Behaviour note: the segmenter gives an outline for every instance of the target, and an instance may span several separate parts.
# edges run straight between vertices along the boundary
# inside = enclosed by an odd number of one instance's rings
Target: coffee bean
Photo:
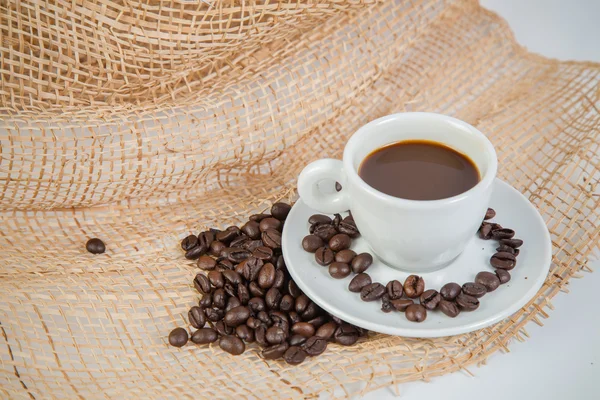
[[[307,338],[303,336],[299,335],[292,335],[288,341],[290,346],[300,346],[306,342]]]
[[[495,210],[491,208],[488,208],[485,215],[484,220],[488,220],[494,218],[496,214]]]
[[[323,240],[319,237],[315,235],[308,235],[303,238],[302,242],[302,246],[304,250],[308,252],[313,253],[319,248],[323,246],[324,244]]]
[[[285,259],[284,259],[283,255],[278,255],[276,260],[275,265],[277,270],[282,270],[287,271],[287,267],[285,263]]]
[[[313,232],[310,232],[313,234],[317,236],[326,242],[329,242],[330,239],[337,234],[338,234],[338,231],[332,225],[326,224],[319,224],[321,225],[316,225]]]
[[[268,229],[262,233],[262,239],[264,244],[268,247],[273,248],[271,249],[276,249],[281,247],[281,234],[279,231],[272,229]]]
[[[345,249],[340,251],[336,253],[334,259],[338,262],[342,262],[347,264],[351,264],[352,261],[356,255],[356,254],[353,250],[349,249]]]
[[[338,192],[342,190],[342,185],[337,182],[335,184],[335,190]]]
[[[298,287],[293,280],[290,280],[288,283],[288,292],[291,296],[295,298],[299,297],[302,293],[302,292]]]
[[[265,296],[265,300],[266,304],[269,309],[278,309],[282,296],[280,291],[276,288],[272,288],[267,291],[267,292]]]
[[[472,296],[478,298],[483,297],[487,292],[487,290],[485,286],[478,283],[472,282],[468,282],[462,285],[462,292],[467,295]]]
[[[222,242],[226,244],[228,244],[234,239],[240,235],[241,233],[240,229],[236,226],[231,226],[227,228],[226,229],[226,230],[220,232],[215,235],[215,239]]]
[[[450,301],[455,299],[461,291],[461,286],[456,283],[452,282],[446,284],[441,288],[440,293],[443,299]]]
[[[251,313],[250,308],[243,306],[239,306],[227,312],[224,317],[224,323],[231,327],[236,327],[240,325],[245,324]]]
[[[240,274],[234,271],[230,270],[223,270],[222,273],[225,280],[235,286],[236,286],[242,282],[242,278]]]
[[[403,294],[403,288],[402,283],[397,280],[391,280],[386,286],[386,291],[388,295],[390,300],[395,300],[401,298]]]
[[[101,239],[97,238],[92,238],[87,241],[86,245],[86,249],[89,253],[96,254],[101,254],[105,252],[106,248],[105,244]],[[182,245],[181,243],[182,248],[184,247],[184,243],[182,240]],[[188,250],[192,249],[192,248],[196,246],[191,246]],[[183,240],[185,241],[187,238]],[[184,250],[186,250],[185,247]]]
[[[285,332],[282,328],[274,326],[271,327],[266,330],[266,339],[269,344],[279,344],[284,342],[287,338],[287,332]]]
[[[216,261],[211,257],[207,255],[204,255],[198,258],[197,264],[198,268],[209,271],[210,270],[214,270],[216,266]]]
[[[249,317],[246,323],[246,324],[249,328],[254,329],[258,328],[259,326],[263,324],[259,319],[251,316],[252,317]]]
[[[209,250],[212,243],[215,239],[215,235],[213,232],[209,231],[202,231],[198,236],[198,246],[202,248],[205,253]]]
[[[247,286],[242,284],[239,284],[237,288],[237,296],[241,303],[244,305],[248,304],[248,303],[250,299],[250,294]]]
[[[350,292],[359,293],[365,286],[369,285],[373,282],[372,281],[369,275],[365,273],[361,273],[357,275],[350,281],[348,288]]]
[[[199,246],[197,246],[185,252],[185,258],[189,260],[193,260],[197,259],[202,255],[206,253],[206,250]]]
[[[275,360],[283,357],[283,356],[285,352],[289,347],[288,343],[285,342],[283,343],[267,347],[261,352],[262,358],[269,360]]]
[[[462,292],[457,296],[456,300],[456,304],[461,308],[461,310],[467,311],[471,311],[476,310],[479,306],[479,301],[476,297],[468,295]]]
[[[241,227],[241,231],[249,237],[255,240],[260,238],[261,232],[260,226],[258,222],[250,220],[245,224]]]
[[[219,271],[210,271],[207,275],[208,278],[213,287],[218,288],[223,288],[225,283],[225,280],[222,273]]]
[[[308,221],[310,225],[319,224],[329,224],[333,221],[332,220],[329,216],[321,214],[315,214],[310,217]]]
[[[227,296],[224,290],[225,289],[216,289],[213,293],[213,304],[212,302],[213,307],[219,308],[220,309],[224,309],[226,305],[227,301]]]
[[[308,338],[309,337],[313,336],[315,332],[315,330],[314,326],[309,323],[305,322],[298,322],[293,325],[291,329],[292,333],[304,336]]]
[[[276,326],[280,327],[286,332],[290,331],[289,330],[290,325],[289,324],[288,315],[284,313],[279,311],[275,311],[271,310],[269,313],[269,315],[273,322],[273,325]]]
[[[501,239],[500,242],[501,245],[505,245],[511,247],[515,249],[521,247],[523,244],[523,240],[514,238],[510,239]]]
[[[248,308],[255,314],[266,309],[266,305],[264,299],[260,297],[252,297],[248,302]]]
[[[263,265],[258,274],[257,282],[259,286],[263,289],[267,289],[273,286],[273,283],[275,279],[275,274],[276,270],[274,264],[268,263]]]
[[[203,309],[197,306],[194,306],[189,310],[188,314],[188,318],[190,325],[197,329],[203,328],[206,323],[206,317],[204,313]]]
[[[296,312],[295,311],[291,311],[288,315],[289,315],[289,319],[291,324],[298,323],[296,322],[301,322],[302,320],[301,316]]]
[[[501,284],[504,284],[510,281],[511,277],[510,273],[508,271],[501,269],[497,269],[495,272],[500,281]]]
[[[336,315],[329,314],[331,318],[338,326],[345,322],[340,319],[341,318],[334,316]]]
[[[266,339],[266,330],[267,328],[263,325],[261,325],[256,328],[254,332],[255,336],[255,339],[258,344],[263,347],[269,346],[269,344]]]
[[[302,319],[306,321],[316,317],[319,313],[321,310],[315,303],[311,301],[306,308],[300,315]]]
[[[385,287],[381,284],[376,282],[377,283],[372,283],[362,288],[360,294],[361,300],[368,302],[378,300],[384,295],[386,291]]]
[[[215,257],[220,257],[221,254],[223,250],[228,247],[222,242],[218,241],[213,241],[210,246],[209,250],[209,254]]]
[[[186,329],[179,327],[174,329],[170,332],[168,340],[169,340],[169,344],[175,347],[180,347],[184,346],[187,342],[189,337]]]
[[[474,282],[483,285],[487,290],[487,292],[491,292],[497,289],[500,284],[500,280],[496,274],[486,271],[482,271],[477,274]]]
[[[334,334],[337,328],[337,324],[335,322],[331,321],[326,323],[318,328],[315,334],[315,336],[322,338],[326,340],[330,339]]]
[[[498,252],[506,252],[511,254],[515,254],[516,250],[516,249],[513,248],[506,245],[501,245],[495,249]]]
[[[342,219],[341,215],[338,213],[336,213],[332,221],[332,225],[337,229],[339,228],[339,224],[341,223]]]
[[[334,262],[329,265],[329,272],[330,276],[336,279],[342,279],[350,275],[351,271],[351,269],[349,265],[345,263],[335,262]]]
[[[221,337],[219,341],[219,345],[221,349],[230,354],[234,355],[238,355],[242,354],[245,350],[245,345],[243,341],[235,336],[231,335]]]
[[[260,312],[256,314],[256,317],[262,322],[268,326],[271,326],[273,323],[273,321],[269,315],[270,314],[266,311],[260,311]]]
[[[219,257],[221,258],[217,259],[217,268],[221,269],[222,270],[233,270],[234,268],[234,264],[229,260],[225,258]]]
[[[493,227],[491,224],[483,222],[478,232],[479,233],[479,237],[484,240],[488,240],[492,238],[491,234]]]
[[[246,343],[251,343],[255,341],[255,339],[254,330],[250,329],[247,325],[240,325],[235,328],[235,334]]]
[[[197,246],[198,244],[198,239],[196,235],[191,234],[183,239],[181,243],[181,248],[185,251],[187,251]]]
[[[228,282],[226,282],[223,288],[226,294],[231,297],[237,297],[237,286],[235,286]]]
[[[247,250],[253,253],[257,248],[262,246],[263,245],[262,240],[251,240],[245,243],[244,243],[242,247]]]
[[[457,316],[460,312],[459,308],[455,302],[442,299],[438,305],[438,309],[442,311],[446,316],[453,318]]]
[[[251,256],[252,252],[248,250],[244,249],[240,247],[229,247],[224,250],[222,254],[230,261],[235,264],[240,263],[246,259]]]
[[[423,278],[416,275],[409,275],[405,281],[403,287],[405,295],[410,298],[416,298],[420,296],[424,292],[425,284]]]
[[[406,310],[409,306],[414,304],[413,300],[407,299],[398,299],[394,300],[390,300],[391,305],[398,311],[405,312]]]
[[[496,253],[491,257],[490,262],[493,267],[499,269],[511,270],[515,267],[516,263],[516,256],[512,254],[505,252]]]
[[[282,270],[278,269],[277,269],[275,273],[275,277],[272,288],[278,288],[276,289],[282,290],[285,284],[285,274]]]
[[[327,342],[325,339],[315,336],[311,336],[306,342],[303,346],[304,349],[309,356],[317,356],[321,354],[326,350],[327,346]]]
[[[344,220],[339,223],[338,229],[340,233],[346,234],[351,238],[355,238],[359,236],[360,234],[357,227],[353,220],[346,218]]]
[[[302,314],[306,309],[311,301],[310,300],[305,294],[303,294],[296,298],[295,307],[295,309],[297,313]]]
[[[389,295],[386,293],[382,296],[381,300],[382,304],[381,307],[381,311],[385,313],[388,313],[394,310],[394,308],[391,302]]]
[[[262,220],[259,225],[260,232],[264,232],[270,229],[281,231],[282,226],[282,222],[275,218],[271,217]]]
[[[410,321],[413,322],[421,322],[425,320],[427,316],[427,312],[426,308],[422,305],[418,304],[411,304],[413,305],[409,305],[405,311],[406,318]]]
[[[194,286],[198,292],[202,293],[200,294],[205,294],[210,292],[211,285],[209,280],[205,275],[201,274],[197,274],[193,282]]]
[[[229,297],[227,304],[225,308],[225,312],[227,312],[234,308],[243,305],[237,297]]]
[[[423,292],[420,297],[420,303],[428,310],[435,310],[438,306],[442,298],[440,294],[435,290],[431,289]]]
[[[272,216],[282,221],[286,219],[291,209],[291,205],[281,202],[279,202],[274,204],[271,208],[271,212]]]
[[[252,256],[264,261],[269,260],[273,257],[273,250],[270,248],[265,246],[262,246],[258,247],[253,251]]]
[[[259,222],[266,218],[272,217],[270,216],[272,215],[263,213],[261,214],[254,214],[249,217],[249,220]]]
[[[236,248],[243,248],[241,249],[247,250],[245,247],[251,240],[247,235],[243,234],[241,234],[241,235],[237,237],[230,242],[229,247]]]
[[[219,336],[223,336],[230,335],[234,332],[233,328],[227,325],[222,321],[219,321],[214,324],[213,329],[217,332]]]
[[[371,254],[367,253],[361,253],[356,256],[352,261],[351,267],[354,273],[359,274],[364,272],[370,267],[373,262],[373,258]]]
[[[302,363],[306,358],[307,354],[304,350],[297,346],[291,346],[284,353],[283,357],[286,362],[291,365],[297,365]]]
[[[335,252],[347,249],[349,248],[351,244],[351,240],[349,236],[345,234],[336,234],[330,239],[328,243],[331,250]]]
[[[320,247],[322,248],[317,249],[315,253],[315,259],[318,264],[322,266],[327,266],[333,262],[334,258],[334,254],[331,249],[324,247]]]
[[[515,234],[514,230],[503,228],[504,229],[500,229],[492,230],[491,237],[496,240],[504,239],[508,239],[512,238]]]
[[[215,342],[218,338],[218,334],[214,329],[210,328],[203,328],[194,332],[191,337],[191,341],[196,344],[207,344]]]
[[[342,323],[336,330],[334,334],[335,341],[340,345],[349,346],[354,344],[358,340],[359,334],[358,330],[353,326],[346,323]]]
[[[329,321],[329,319],[326,315],[320,314],[313,318],[306,321],[304,321],[308,323],[311,325],[315,328],[315,330],[319,328],[321,326]]]
[[[212,292],[208,292],[203,295],[199,302],[199,306],[202,308],[207,308],[212,306]]]
[[[279,307],[281,311],[288,312],[294,309],[295,304],[295,300],[293,296],[287,294],[282,297]]]
[[[251,295],[251,296],[256,297],[264,297],[265,292],[266,291],[261,288],[260,288],[256,282],[250,282],[248,288]]]

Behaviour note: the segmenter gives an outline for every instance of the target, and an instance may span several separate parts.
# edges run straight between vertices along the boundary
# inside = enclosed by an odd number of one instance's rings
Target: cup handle
[[[300,174],[298,180],[298,192],[302,200],[311,208],[323,213],[340,213],[349,210],[349,200],[347,195],[348,191],[346,187],[346,176],[343,169],[343,165],[342,161],[334,159],[322,159],[313,162],[306,166]],[[326,178],[338,182],[342,185],[342,189],[338,192],[328,193],[323,193],[317,185]]]

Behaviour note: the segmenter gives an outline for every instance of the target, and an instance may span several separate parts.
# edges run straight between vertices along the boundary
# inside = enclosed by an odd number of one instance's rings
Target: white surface
[[[486,327],[511,315],[525,305],[537,292],[546,278],[551,258],[551,243],[547,229],[540,215],[524,196],[507,184],[495,179],[493,186],[493,195],[489,206],[496,210],[498,216],[492,220],[515,230],[518,237],[526,243],[521,249],[515,269],[511,270],[512,280],[485,296],[478,309],[472,312],[463,312],[455,318],[450,318],[439,312],[429,312],[426,321],[419,323],[409,322],[401,312],[384,313],[380,311],[381,301],[365,302],[360,299],[360,294],[350,292],[347,288],[353,274],[343,279],[333,279],[328,272],[328,268],[317,265],[313,254],[305,252],[300,245],[302,238],[308,234],[308,218],[317,212],[301,201],[296,202],[289,215],[284,228],[282,246],[287,267],[293,279],[303,292],[322,308],[348,322],[372,331],[410,337],[440,337],[469,332]],[[473,281],[479,271],[494,271],[488,261],[496,251],[497,241],[480,239],[471,233],[471,239],[465,251],[446,268],[430,273],[420,273],[426,283],[426,288],[439,290],[444,283],[455,282],[461,284]],[[397,270],[376,259],[367,271],[373,282],[386,283],[395,279],[404,282],[410,273]],[[362,237],[353,240],[351,248],[358,254],[370,251],[366,239]]]
[[[401,385],[397,390],[403,400],[443,399],[447,400],[481,398],[486,400],[561,399],[596,400],[600,398],[600,314],[598,310],[599,301],[596,296],[600,288],[600,273],[585,274],[584,279],[572,279],[569,284],[570,294],[559,293],[553,300],[554,309],[542,328],[533,323],[526,327],[531,337],[525,343],[515,342],[510,345],[510,354],[494,354],[483,368],[469,368],[475,376],[471,377],[464,373],[452,374],[437,378],[428,383],[417,382]],[[506,19],[515,33],[517,40],[531,51],[550,57],[565,59],[600,61],[600,26],[597,22],[600,11],[600,0],[481,0],[482,5],[497,12]],[[394,392],[387,388],[364,395],[365,400],[382,400],[395,398]],[[600,271],[600,262],[595,261],[590,264],[595,271]]]

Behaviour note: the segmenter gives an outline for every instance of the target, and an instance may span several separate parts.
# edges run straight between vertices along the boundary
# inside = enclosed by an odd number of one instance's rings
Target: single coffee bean
[[[255,221],[250,220],[245,224],[241,227],[241,231],[245,234],[252,239],[259,239],[260,237],[261,232],[259,223]]]
[[[249,291],[252,297],[264,297],[265,293],[265,290],[259,287],[257,283],[255,282],[250,282],[250,284],[248,286]]]
[[[299,297],[302,293],[302,292],[298,287],[293,280],[290,280],[288,283],[288,292],[291,296],[295,298]]]
[[[364,273],[361,273],[357,275],[350,281],[348,288],[350,292],[358,293],[366,286],[371,284],[372,282],[371,278],[368,274]]]
[[[282,298],[281,292],[276,288],[272,288],[267,291],[267,292],[265,296],[265,301],[268,308],[274,310],[274,309],[278,309]]]
[[[261,325],[256,328],[254,332],[255,336],[255,339],[258,344],[263,347],[269,346],[269,344],[266,339],[266,330],[267,328],[263,325]]]
[[[523,240],[514,238],[510,239],[501,239],[500,242],[501,245],[505,245],[511,247],[515,249],[521,247],[523,244]]]
[[[271,212],[272,216],[281,221],[285,220],[291,209],[290,205],[282,202],[278,202],[278,203],[273,204],[271,208]]]
[[[361,300],[368,302],[378,300],[384,295],[386,291],[385,287],[381,284],[376,282],[366,286],[362,288],[360,294]]]
[[[275,218],[271,217],[262,220],[259,225],[260,232],[264,232],[270,229],[281,231],[282,224],[280,220],[279,220]]]
[[[356,254],[353,250],[349,249],[345,249],[340,251],[336,253],[334,258],[336,262],[343,262],[341,263],[351,264],[352,261],[356,255]]]
[[[352,238],[357,238],[360,234],[353,219],[349,217],[346,217],[339,223],[338,228],[339,232],[342,233],[346,234]]]
[[[235,286],[236,286],[242,282],[242,278],[240,274],[234,271],[230,270],[224,270],[226,271],[222,271],[223,276],[225,280]]]
[[[497,253],[498,252],[506,252],[511,254],[515,254],[516,251],[517,250],[509,246],[503,244],[496,248]]]
[[[270,248],[265,246],[261,246],[259,247],[258,247],[253,251],[252,256],[253,256],[264,261],[269,260],[273,257],[273,250]]]
[[[219,336],[224,336],[233,334],[234,330],[233,328],[227,325],[222,321],[219,321],[214,324],[213,329],[217,332]]]
[[[247,343],[251,343],[255,341],[254,330],[250,329],[247,325],[241,325],[235,328],[235,334],[242,340]]]
[[[300,315],[302,319],[306,321],[310,320],[314,318],[318,315],[321,310],[315,303],[311,301],[306,308]]]
[[[459,308],[455,302],[442,299],[438,305],[438,309],[442,311],[446,316],[453,318],[457,316],[460,312]]]
[[[330,239],[328,243],[331,250],[335,252],[348,249],[349,248],[351,244],[351,240],[349,236],[345,234],[336,234]]]
[[[233,297],[237,297],[237,286],[235,286],[228,282],[226,282],[223,288],[223,289],[228,296]]]
[[[223,242],[217,241],[213,241],[210,246],[209,250],[209,254],[215,257],[220,257],[222,251],[227,247]]]
[[[208,252],[212,243],[215,239],[215,234],[209,230],[210,231],[204,231],[199,234],[198,235],[198,246],[202,248],[204,252]]]
[[[346,323],[342,323],[336,330],[334,334],[335,341],[340,345],[349,346],[354,344],[358,340],[359,334],[358,330],[352,325]]]
[[[260,214],[254,214],[249,217],[249,220],[259,222],[266,218],[268,218],[272,216],[269,214],[262,213]]]
[[[316,225],[313,232],[310,232],[313,234],[317,236],[326,242],[329,242],[330,239],[337,234],[338,234],[338,231],[332,225],[326,224],[319,224],[321,225]]]
[[[213,307],[219,308],[220,309],[224,309],[226,305],[227,301],[227,295],[224,290],[225,289],[216,289],[213,293],[213,304],[212,302]]]
[[[341,318],[334,316],[336,315],[329,314],[331,318],[338,326],[345,322],[340,319]]]
[[[201,256],[207,252],[200,246],[196,246],[189,250],[185,253],[185,258],[189,260],[195,260],[199,258]]]
[[[101,254],[105,252],[106,248],[105,244],[104,243],[101,239],[97,238],[92,238],[87,241],[86,246],[86,250],[91,253],[94,254]],[[192,246],[189,250],[196,246]],[[182,249],[183,247],[183,241],[182,243]]]
[[[258,278],[257,282],[259,286],[263,289],[267,289],[272,287],[275,279],[275,274],[276,270],[274,264],[268,263],[263,265],[258,274]]]
[[[324,244],[323,240],[319,237],[315,235],[308,235],[303,238],[302,242],[302,246],[304,250],[308,252],[313,253],[319,248],[324,246]]]
[[[319,315],[305,322],[309,323],[311,325],[316,329],[317,329],[324,324],[329,321],[329,318],[327,316],[323,315]]]
[[[421,322],[425,320],[427,316],[427,311],[425,307],[423,305],[419,304],[413,304],[409,306],[406,308],[405,313],[407,319],[412,322]]]
[[[243,306],[239,306],[227,312],[224,317],[224,323],[231,327],[236,327],[240,325],[245,324],[251,313],[250,308]]]
[[[297,365],[302,363],[307,357],[307,353],[301,348],[297,346],[291,346],[284,353],[283,357],[286,362],[291,365]]]
[[[279,253],[276,260],[275,265],[277,270],[282,270],[287,271],[287,266],[286,266],[284,257],[281,254],[279,249]]]
[[[215,342],[218,338],[218,334],[214,329],[210,328],[203,328],[194,332],[191,337],[191,341],[196,344],[207,344]]]
[[[328,248],[324,247],[320,247],[322,248],[317,249],[315,253],[315,259],[318,264],[322,266],[327,266],[333,262],[334,258],[334,254],[332,250]]]
[[[334,216],[334,217],[331,224],[337,229],[339,228],[339,224],[341,223],[342,219],[341,215],[338,213],[337,212]]]
[[[331,224],[332,220],[329,216],[321,214],[315,214],[310,217],[308,221],[310,225],[319,224]]]
[[[248,308],[255,314],[261,311],[266,310],[266,305],[264,299],[260,297],[254,297],[249,300],[248,304]]]
[[[285,280],[286,280],[285,274],[282,270],[278,269],[275,273],[275,278],[272,287],[281,290],[283,290],[285,284]]]
[[[409,306],[414,304],[413,300],[407,299],[397,299],[395,300],[390,300],[391,305],[398,311],[403,312],[407,311],[406,310]]]
[[[508,239],[512,238],[515,234],[514,230],[503,228],[504,229],[500,229],[492,230],[492,231],[491,235],[493,239],[498,240],[504,239]]]
[[[352,261],[351,266],[354,273],[359,274],[364,272],[370,267],[373,262],[373,258],[371,254],[367,253],[361,253],[356,256]]]
[[[307,337],[307,338],[312,336],[315,334],[315,330],[314,326],[309,323],[305,322],[298,322],[291,326],[292,333],[300,335]]]
[[[301,322],[302,320],[301,316],[296,312],[295,311],[291,311],[288,315],[289,315],[289,319],[291,324],[298,323],[296,322]]]
[[[211,284],[209,280],[205,275],[201,274],[197,274],[195,278],[194,279],[193,283],[196,290],[202,294],[205,294],[210,292]]]
[[[321,354],[326,350],[327,346],[327,342],[325,339],[315,336],[311,336],[306,342],[302,347],[303,347],[306,352],[309,356],[317,356]]]
[[[441,288],[440,293],[443,299],[450,301],[455,299],[461,291],[461,286],[456,283],[452,282],[446,284]]]
[[[266,330],[266,339],[268,343],[273,344],[279,344],[284,342],[287,338],[287,332],[285,332],[282,328],[274,326],[271,327]]]
[[[188,318],[190,325],[197,329],[203,328],[205,326],[206,322],[206,317],[203,309],[197,306],[193,306],[189,311],[188,314]]]
[[[394,310],[394,308],[391,302],[389,295],[386,293],[382,296],[381,300],[382,304],[381,307],[381,311],[385,313],[388,313]]]
[[[486,288],[487,292],[491,292],[495,290],[499,287],[500,283],[500,279],[498,277],[495,273],[488,272],[486,271],[482,271],[477,274],[475,279],[475,283],[481,284]]]
[[[225,310],[226,313],[232,309],[242,305],[242,304],[237,297],[229,297]]]
[[[351,271],[351,269],[349,265],[345,263],[335,262],[334,262],[329,265],[329,272],[330,276],[336,279],[342,279],[350,275]]]
[[[288,312],[294,309],[295,304],[295,300],[293,296],[286,294],[281,299],[279,307],[281,311]]]
[[[226,230],[220,232],[215,235],[215,239],[222,242],[226,244],[228,244],[234,239],[240,235],[241,233],[240,229],[236,226],[231,226],[227,228],[226,229]]]
[[[251,316],[252,317],[249,317],[246,323],[247,326],[252,329],[256,329],[259,326],[263,324],[259,319]]]
[[[488,220],[494,218],[496,214],[495,210],[491,208],[488,208],[485,215],[484,220]]]
[[[264,359],[270,360],[274,360],[282,358],[285,352],[289,347],[288,343],[285,342],[280,344],[270,346],[262,350],[261,354]]]
[[[492,238],[491,234],[493,227],[491,224],[483,222],[478,232],[480,238],[484,240],[488,240]]]
[[[199,302],[199,306],[202,308],[207,308],[212,306],[212,292],[208,292],[203,295]]]
[[[405,281],[403,287],[405,295],[410,298],[416,298],[420,296],[424,292],[425,284],[423,278],[416,275],[409,275]]]
[[[187,251],[198,245],[198,239],[196,235],[191,234],[183,239],[181,243],[181,248],[185,251]]]
[[[273,321],[268,312],[266,311],[262,311],[258,313],[257,313],[256,317],[262,322],[269,327],[273,325]]]
[[[461,308],[461,310],[467,311],[471,311],[476,310],[479,306],[479,302],[478,298],[469,295],[462,292],[457,296],[456,300],[456,304]]]
[[[248,303],[250,299],[250,294],[247,286],[243,284],[239,284],[237,288],[237,297],[243,305],[249,304]]]
[[[438,306],[443,297],[435,290],[431,289],[423,292],[420,297],[420,303],[428,310],[435,310]]]
[[[401,298],[403,294],[403,288],[402,283],[397,280],[391,280],[386,286],[386,291],[388,295],[390,300],[395,300]]]
[[[245,345],[243,341],[237,337],[232,335],[222,336],[219,341],[219,345],[221,349],[230,354],[234,355],[238,355],[242,354],[245,350]]]
[[[230,247],[223,250],[223,255],[230,261],[235,264],[240,263],[247,258],[251,256],[252,252],[249,251],[240,247]]]
[[[210,271],[207,275],[208,278],[213,287],[218,288],[223,288],[225,283],[225,280],[222,273],[219,271]]]
[[[189,336],[187,330],[183,328],[179,327],[174,329],[170,332],[168,340],[169,340],[169,344],[175,347],[181,347],[185,345],[188,341]]]
[[[242,245],[243,248],[253,253],[257,248],[262,246],[263,245],[262,240],[249,240]]]
[[[467,295],[472,296],[478,298],[483,297],[487,292],[487,290],[485,286],[478,283],[472,282],[468,282],[462,285],[462,292]]]
[[[215,269],[216,265],[216,261],[211,257],[207,255],[204,255],[198,258],[197,264],[198,268],[209,271]]]
[[[508,271],[501,269],[497,269],[495,272],[500,281],[501,284],[504,284],[510,281],[511,277],[510,273]]]
[[[505,252],[496,253],[491,257],[490,262],[493,267],[499,269],[511,270],[515,267],[516,263],[516,256],[512,254]]]
[[[288,341],[290,346],[300,346],[306,342],[307,338],[303,336],[299,335],[292,335],[289,339]]]
[[[219,257],[217,260],[217,268],[218,268],[222,270],[234,270],[235,267],[233,263],[227,259],[222,257]]]
[[[326,340],[330,339],[334,334],[337,328],[337,324],[335,322],[331,321],[326,323],[318,328],[315,334],[315,336],[322,338]]]
[[[268,247],[273,248],[271,249],[276,249],[281,247],[281,234],[279,231],[272,229],[268,229],[262,233],[262,239],[264,244]]]
[[[296,298],[295,307],[295,309],[297,313],[302,314],[306,309],[311,301],[310,300],[305,294],[303,294]]]

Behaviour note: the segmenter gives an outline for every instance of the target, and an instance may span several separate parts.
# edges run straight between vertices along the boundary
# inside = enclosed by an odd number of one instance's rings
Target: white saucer
[[[512,280],[480,299],[481,306],[473,312],[462,312],[455,318],[449,318],[439,311],[428,312],[427,319],[421,323],[409,322],[402,312],[385,313],[380,310],[381,302],[362,302],[359,294],[350,292],[347,287],[354,274],[340,280],[330,277],[327,267],[321,267],[314,261],[314,255],[303,250],[301,240],[309,233],[308,217],[319,212],[309,208],[300,200],[294,205],[287,219],[283,232],[282,244],[284,257],[291,276],[308,297],[325,310],[350,323],[376,332],[409,337],[442,337],[474,331],[491,325],[511,315],[525,305],[536,293],[542,285],[549,270],[551,259],[551,240],[545,223],[533,205],[514,188],[497,179],[495,182],[490,206],[496,210],[497,214],[493,221],[516,231],[515,237],[524,240],[518,259],[517,265],[511,272]],[[465,283],[473,281],[479,271],[495,271],[488,262],[499,242],[493,240],[482,240],[475,236],[466,249],[450,266],[438,271],[422,274],[427,288],[439,290],[442,285],[449,282]],[[396,278],[402,282],[410,274],[390,267],[376,258],[373,264],[367,271],[373,281],[384,284]],[[365,240],[360,237],[353,240],[352,249],[358,253],[367,251],[373,254]]]

